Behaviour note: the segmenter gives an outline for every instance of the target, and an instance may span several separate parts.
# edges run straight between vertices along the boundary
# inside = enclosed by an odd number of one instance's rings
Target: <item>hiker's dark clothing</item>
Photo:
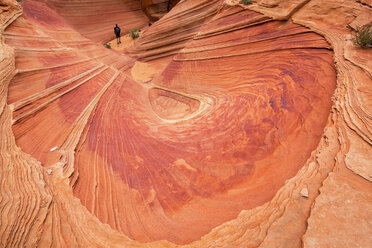
[[[120,38],[120,31],[121,31],[119,27],[116,26],[114,29],[115,34],[117,38]]]

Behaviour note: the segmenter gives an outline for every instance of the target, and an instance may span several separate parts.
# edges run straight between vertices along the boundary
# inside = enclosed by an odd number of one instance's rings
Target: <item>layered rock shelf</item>
[[[25,0],[19,3],[12,0],[0,0],[0,100],[0,247],[369,247],[372,242],[372,149],[372,49],[354,46],[351,35],[358,27],[372,23],[372,5],[369,1],[273,0],[258,0],[247,6],[236,0],[209,0],[153,1],[119,0],[94,1],[80,0]],[[141,30],[139,38],[117,51],[106,48],[104,44],[114,39],[113,26],[118,23],[124,36],[135,26]]]

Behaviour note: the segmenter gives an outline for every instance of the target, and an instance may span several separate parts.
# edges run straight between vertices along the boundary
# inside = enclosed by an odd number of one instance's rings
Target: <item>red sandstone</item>
[[[350,1],[349,8],[334,0],[322,5],[321,0],[301,1],[254,1],[249,7],[240,5],[238,1],[196,0],[172,1],[171,12],[164,14],[166,1],[107,0],[93,3],[85,0],[61,1],[27,0],[21,3],[22,9],[12,1],[2,0],[1,34],[5,39],[0,48],[3,55],[0,73],[4,79],[1,86],[0,124],[2,128],[0,177],[3,185],[0,191],[0,242],[7,247],[61,246],[66,247],[120,247],[124,246],[171,247],[182,245],[193,247],[339,247],[344,244],[367,247],[370,242],[371,194],[371,124],[370,119],[371,51],[358,49],[351,43],[347,26],[356,26],[355,22],[366,24],[372,15],[368,1],[361,3]],[[122,51],[111,51],[102,45],[113,39],[113,26],[116,22],[120,25],[124,36],[135,25],[142,29],[140,38]],[[319,228],[333,234],[332,238],[323,234]],[[151,26],[147,26],[148,21],[161,18]]]

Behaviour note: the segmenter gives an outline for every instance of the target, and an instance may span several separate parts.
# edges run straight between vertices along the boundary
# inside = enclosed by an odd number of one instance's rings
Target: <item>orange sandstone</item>
[[[0,48],[1,101],[0,110],[1,139],[0,244],[6,247],[124,247],[275,247],[354,247],[367,247],[371,242],[371,150],[371,51],[355,47],[352,43],[349,29],[369,22],[372,13],[368,1],[304,1],[258,0],[245,7],[235,0],[223,1],[182,0],[150,27],[145,27],[149,18],[155,17],[167,1],[148,1],[114,0],[91,2],[85,0],[63,1],[26,0],[20,6],[14,1],[2,0],[0,22],[2,41]],[[120,25],[124,34],[134,26],[143,27],[141,36],[123,50],[113,51],[104,47],[104,43],[113,39],[113,26],[116,22]]]

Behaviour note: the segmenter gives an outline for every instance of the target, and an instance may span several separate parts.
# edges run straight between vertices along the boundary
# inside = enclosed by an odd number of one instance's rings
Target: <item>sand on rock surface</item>
[[[122,52],[126,50],[134,45],[135,40],[134,40],[130,37],[126,35],[127,36],[121,36],[120,41],[122,42],[118,44],[116,38],[109,42],[108,42],[104,44],[108,44],[113,50]]]
[[[26,0],[18,3],[12,0],[0,0],[0,136],[0,247],[318,247],[368,247],[372,242],[372,183],[372,120],[371,104],[372,86],[372,49],[356,47],[351,39],[358,26],[368,25],[372,19],[372,11],[370,1],[342,0],[257,0],[246,6],[237,0],[193,0],[173,1],[169,13],[165,1],[110,0],[94,2],[85,0]],[[138,39],[123,35],[121,44],[116,44],[113,28],[117,23],[126,35],[134,26],[143,29]],[[158,21],[147,27],[150,18]]]

